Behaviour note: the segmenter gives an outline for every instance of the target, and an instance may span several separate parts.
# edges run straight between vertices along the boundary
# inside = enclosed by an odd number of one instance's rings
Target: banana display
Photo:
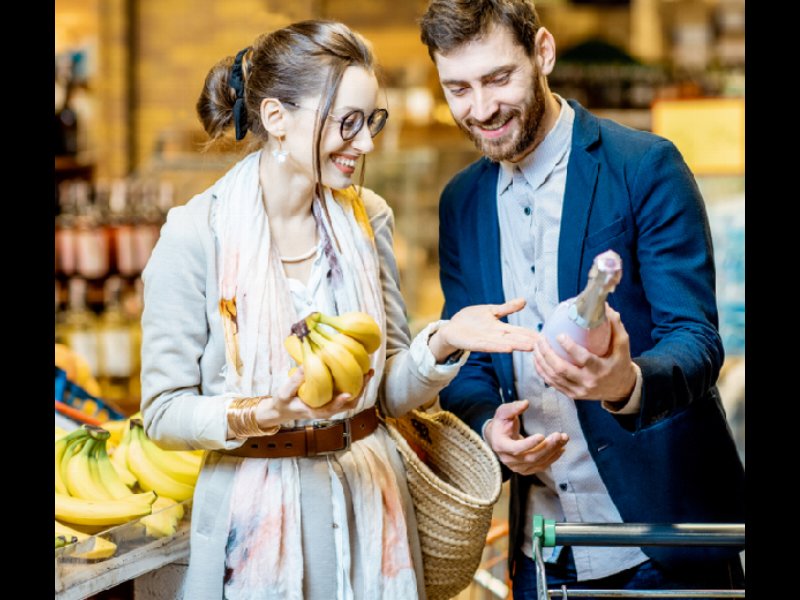
[[[164,451],[146,436],[141,419],[129,419],[122,428],[117,424],[111,427],[113,434],[104,428],[86,425],[55,439],[55,488],[56,548],[80,541],[92,534],[138,518],[148,536],[161,537],[174,535],[184,514],[184,507],[178,503],[192,497],[202,461],[202,452]],[[112,542],[96,537],[94,549],[76,556],[80,558],[101,559],[113,555],[116,549]],[[109,453],[113,437],[119,440],[112,457]]]
[[[285,347],[294,361],[303,367],[305,379],[298,390],[298,396],[311,407],[320,407],[331,401],[338,394],[347,393],[354,397],[361,392],[365,375],[370,369],[370,355],[380,347],[382,340],[380,328],[371,316],[363,312],[351,312],[336,316],[331,316],[315,311],[291,327],[292,334],[285,341]]]

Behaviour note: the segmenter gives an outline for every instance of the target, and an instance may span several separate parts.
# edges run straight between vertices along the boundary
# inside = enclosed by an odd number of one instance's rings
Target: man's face
[[[454,120],[475,144],[479,151],[492,160],[517,160],[529,152],[538,141],[545,105],[545,93],[534,58],[528,56],[522,46],[517,44],[510,30],[504,27],[494,27],[484,36],[461,46],[445,54],[436,53],[436,63],[441,84]]]

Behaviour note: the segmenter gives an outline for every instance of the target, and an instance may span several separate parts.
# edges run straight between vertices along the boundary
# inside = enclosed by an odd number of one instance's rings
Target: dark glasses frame
[[[344,141],[350,141],[356,137],[366,123],[372,139],[376,137],[384,127],[389,116],[388,110],[384,108],[375,108],[367,118],[363,110],[355,109],[350,111],[341,117],[337,117],[329,114],[328,117],[334,121],[340,123],[340,135]],[[297,108],[308,110],[318,111],[318,109],[308,108],[289,101],[283,101],[284,104]]]

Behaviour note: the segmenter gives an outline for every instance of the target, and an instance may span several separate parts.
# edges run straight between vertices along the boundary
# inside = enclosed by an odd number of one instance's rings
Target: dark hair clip
[[[235,136],[237,141],[243,139],[246,134],[248,126],[248,121],[246,108],[244,102],[244,76],[242,66],[243,55],[250,50],[250,46],[238,52],[233,63],[229,79],[229,83],[236,93],[236,97],[233,109],[233,115],[235,127]]]

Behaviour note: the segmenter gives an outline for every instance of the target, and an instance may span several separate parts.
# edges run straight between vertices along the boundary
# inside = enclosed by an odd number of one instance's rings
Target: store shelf
[[[646,131],[650,131],[652,127],[652,117],[650,109],[592,109],[591,112],[598,117],[611,119],[621,124],[632,128]]]
[[[183,503],[185,514],[173,536],[154,538],[146,534],[145,526],[137,520],[105,531],[79,543],[55,551],[55,600],[81,600],[149,572],[187,557],[189,553],[190,513],[192,509],[188,500]],[[117,551],[113,557],[101,560],[87,560],[76,557],[92,549],[98,536],[117,544]]]

